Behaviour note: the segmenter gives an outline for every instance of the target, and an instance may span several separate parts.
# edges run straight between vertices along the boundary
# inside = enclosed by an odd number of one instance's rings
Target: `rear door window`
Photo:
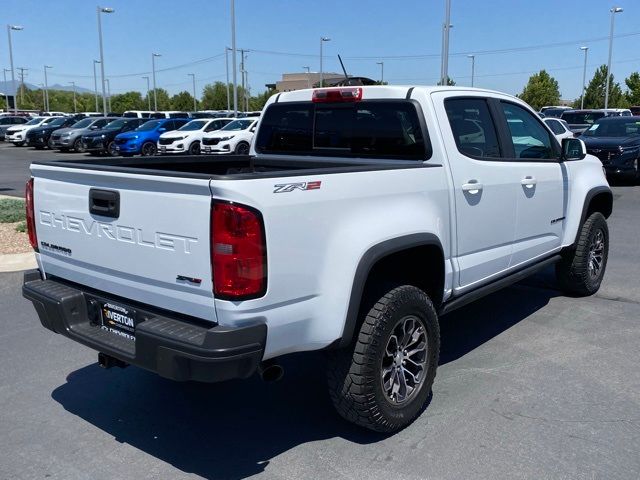
[[[494,159],[502,156],[493,120],[486,99],[480,98],[450,98],[445,101],[445,107],[454,138],[458,149],[463,155],[480,158]]]
[[[430,158],[430,148],[428,138],[423,130],[416,104],[408,100],[373,100],[342,104],[315,104],[310,102],[273,104],[267,108],[259,130],[256,142],[256,150],[261,153],[294,153],[329,156],[422,160]]]

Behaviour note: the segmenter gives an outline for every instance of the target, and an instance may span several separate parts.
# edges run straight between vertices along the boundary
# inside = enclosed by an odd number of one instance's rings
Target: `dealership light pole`
[[[311,88],[310,75],[310,66],[303,66],[302,68],[306,70],[307,76],[307,88]]]
[[[581,109],[584,109],[584,99],[586,87],[586,77],[587,59],[589,47],[584,46],[580,46],[580,50],[584,51],[584,59],[583,74],[582,83],[581,104]]]
[[[95,111],[99,113],[98,98],[97,80],[96,69],[96,63],[100,63],[100,61],[94,59],[93,62],[94,83],[95,104]]]
[[[107,116],[107,103],[105,87],[105,73],[104,64],[103,41],[102,36],[101,17],[101,13],[113,13],[115,10],[109,7],[103,7],[97,6],[98,33],[99,37],[100,62],[101,68],[101,83],[102,87],[103,107],[103,116]]]
[[[149,76],[142,76],[141,78],[145,79],[146,80],[147,88],[147,94],[148,106],[148,110],[151,111],[151,106],[150,87],[150,80]]]
[[[45,111],[48,112],[50,111],[49,100],[48,84],[47,75],[47,69],[49,69],[53,68],[52,66],[48,65],[44,65],[44,76],[45,94],[46,102]]]
[[[77,113],[76,93],[76,85],[74,81],[72,81],[70,82],[73,88],[73,99],[74,109],[74,113]]]
[[[46,103],[45,94],[44,83],[42,83],[38,85],[42,86],[41,87],[43,103],[43,113],[46,109]]]
[[[187,75],[192,77],[193,87],[193,102],[194,112],[198,111],[197,110],[196,90],[196,86],[195,75],[194,73],[190,73]]]
[[[452,26],[450,23],[451,0],[445,0],[445,21],[443,25],[443,43],[442,48],[441,71],[441,85],[447,86],[449,77],[448,72],[449,41],[449,33]]]
[[[320,75],[319,86],[323,88],[323,43],[326,42],[330,41],[331,39],[327,37],[320,37]]]
[[[107,90],[106,96],[107,94],[108,108],[108,112],[111,112],[111,100],[110,83],[109,79],[105,79],[105,82]]]
[[[8,39],[9,50],[12,87],[14,98],[14,113],[17,113],[17,93],[15,83],[15,73],[13,59],[12,44],[12,40],[11,31],[18,31],[23,30],[23,27],[18,25],[7,25]]]
[[[237,106],[238,97],[237,92],[237,74],[236,51],[236,43],[235,20],[235,0],[231,0],[231,16],[232,50],[232,60],[233,94],[233,101],[234,117],[238,117],[237,116],[238,111]]]
[[[471,59],[471,87],[474,87],[475,67],[475,55],[471,54],[470,54],[466,56]]]
[[[229,75],[228,53],[231,49],[230,47],[225,47],[225,54],[226,76],[226,82],[227,104],[227,111],[228,113],[231,109],[230,104],[230,96]]]
[[[4,89],[4,95],[5,99],[6,109],[7,113],[9,111],[9,107],[7,89],[7,85],[6,72],[11,70],[3,67],[4,86],[3,91]]]
[[[381,85],[384,84],[384,61],[379,61],[381,62],[376,62],[376,64],[381,66],[381,78],[380,83]]]
[[[615,14],[623,12],[623,8],[619,7],[613,7],[610,9],[611,15],[610,33],[609,40],[609,50],[608,57],[607,72],[605,94],[605,102],[604,109],[608,108],[611,68],[612,52]]]
[[[161,56],[161,54],[156,53],[152,53],[152,77],[153,83],[154,105],[154,111],[158,111],[157,102],[156,76],[155,63],[155,58]]]

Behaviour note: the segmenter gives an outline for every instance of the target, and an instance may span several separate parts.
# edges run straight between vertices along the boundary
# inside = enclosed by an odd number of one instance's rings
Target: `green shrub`
[[[25,205],[23,201],[15,199],[6,199],[0,199],[0,223],[13,223],[25,220],[26,218],[25,209]]]
[[[26,225],[26,221],[22,221],[18,224],[17,224],[15,228],[16,232],[22,233],[26,233],[27,226]]]

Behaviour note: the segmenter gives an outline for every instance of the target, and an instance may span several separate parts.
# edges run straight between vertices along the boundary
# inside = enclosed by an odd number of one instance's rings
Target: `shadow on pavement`
[[[69,411],[111,435],[118,441],[129,444],[183,471],[207,478],[241,479],[262,472],[272,458],[301,444],[338,436],[357,444],[366,444],[380,441],[386,437],[348,424],[335,413],[327,394],[324,372],[324,360],[321,353],[290,355],[282,360],[286,375],[280,383],[265,384],[255,376],[248,380],[216,384],[174,383],[137,368],[103,370],[94,364],[72,372],[65,383],[53,391],[52,398]],[[456,360],[519,322],[544,306],[557,293],[544,287],[544,280],[534,279],[544,288],[525,288],[520,285],[497,293],[443,317],[441,364]]]

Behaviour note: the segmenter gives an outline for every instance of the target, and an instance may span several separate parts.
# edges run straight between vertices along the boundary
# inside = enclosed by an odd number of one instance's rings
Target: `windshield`
[[[104,127],[106,129],[119,129],[126,125],[127,121],[128,120],[118,119],[111,122]]]
[[[66,120],[65,118],[58,118],[48,123],[49,126],[59,126],[64,124]]]
[[[640,121],[634,121],[619,119],[621,120],[605,121],[598,122],[591,126],[588,130],[583,133],[583,136],[594,137],[631,137],[640,135]]]
[[[73,124],[70,128],[77,128],[77,129],[81,128],[85,128],[91,125],[95,120],[96,119],[87,118],[79,121]]]
[[[150,121],[146,122],[134,130],[139,131],[151,131],[156,129],[162,122],[157,120],[152,120],[154,121]]]
[[[35,118],[26,123],[25,125],[37,125],[41,123],[44,119],[43,117],[39,117]]]
[[[249,127],[254,121],[255,120],[234,120],[221,129],[221,130],[226,131],[236,131],[243,130]]]
[[[186,124],[177,130],[182,131],[193,131],[202,129],[207,123],[206,121],[196,120],[195,120]]]
[[[568,112],[562,114],[562,119],[566,121],[570,124],[594,124],[598,119],[603,118],[605,114],[602,112]]]

